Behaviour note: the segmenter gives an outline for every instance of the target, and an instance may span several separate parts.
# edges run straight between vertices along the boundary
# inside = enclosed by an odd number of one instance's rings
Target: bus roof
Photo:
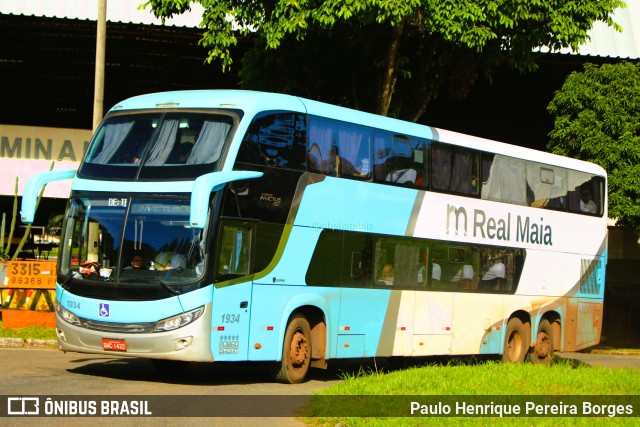
[[[275,110],[290,111],[315,115],[363,125],[395,132],[503,155],[520,158],[605,176],[606,172],[600,166],[579,160],[519,146],[495,141],[415,123],[404,121],[285,94],[240,90],[194,90],[192,91],[177,91],[146,94],[127,99],[115,105],[109,112],[128,110],[175,108],[207,108],[240,110],[250,117],[262,111]]]

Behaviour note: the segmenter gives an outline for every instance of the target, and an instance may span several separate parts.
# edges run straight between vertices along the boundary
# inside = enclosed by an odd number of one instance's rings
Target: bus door
[[[250,317],[252,286],[252,282],[249,278],[252,271],[254,242],[257,222],[225,219],[221,219],[216,250],[214,267],[215,271],[212,311],[211,340],[211,348],[215,361],[230,361],[247,360],[248,352]]]

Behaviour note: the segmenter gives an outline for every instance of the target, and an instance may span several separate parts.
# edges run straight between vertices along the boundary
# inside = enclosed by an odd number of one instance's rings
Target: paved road
[[[338,370],[313,370],[310,381],[295,385],[276,384],[272,381],[265,366],[245,366],[214,364],[196,364],[191,366],[181,375],[161,378],[146,359],[65,353],[55,350],[2,348],[0,352],[0,367],[2,374],[0,396],[48,395],[55,396],[63,395],[86,396],[128,395],[144,397],[154,395],[193,396],[232,396],[228,404],[233,404],[233,396],[256,395],[264,396],[279,395],[292,396],[293,405],[288,411],[288,417],[253,418],[117,418],[117,424],[124,426],[154,426],[160,423],[167,424],[221,426],[242,426],[259,422],[261,426],[303,426],[304,424],[295,418],[301,398],[311,394],[319,388],[327,387],[340,381]],[[103,418],[38,418],[40,423],[46,420],[46,425],[84,426],[88,424],[110,426],[114,424],[115,419]],[[33,425],[34,419],[16,418],[2,418],[1,425]],[[251,414],[252,407],[239,407],[239,416]],[[256,405],[264,404],[257,398]],[[208,402],[206,398],[198,401]]]
[[[560,357],[568,359],[572,359],[578,362],[593,366],[600,366],[608,368],[627,368],[640,369],[640,355],[636,354],[632,355],[602,354],[598,353],[581,353],[567,352],[565,353],[555,353]]]
[[[325,371],[313,369],[310,381],[296,385],[273,384],[264,366],[248,366],[213,364],[194,364],[180,376],[160,377],[146,359],[64,353],[55,350],[24,348],[0,348],[0,367],[2,374],[0,385],[0,397],[33,395],[44,396],[56,396],[65,395],[97,397],[114,396],[204,396],[196,399],[202,405],[221,396],[230,396],[229,406],[248,395],[271,396],[285,396],[287,406],[291,398],[291,407],[286,409],[287,417],[245,418],[240,417],[252,413],[252,397],[242,401],[248,405],[238,407],[239,418],[117,418],[117,425],[139,427],[178,423],[187,426],[240,426],[259,423],[261,427],[278,426],[300,427],[305,425],[295,417],[302,402],[317,389],[330,386],[340,381],[340,369],[351,368],[343,366]],[[558,353],[560,357],[574,360],[577,365],[582,363],[613,368],[631,368],[640,369],[640,355],[613,355],[578,353]],[[83,426],[87,424],[102,426],[112,426],[116,420],[109,418],[64,418],[39,418],[37,422],[55,426]],[[26,418],[14,417],[1,419],[2,426],[32,426],[35,420]],[[256,404],[266,404],[258,397]]]

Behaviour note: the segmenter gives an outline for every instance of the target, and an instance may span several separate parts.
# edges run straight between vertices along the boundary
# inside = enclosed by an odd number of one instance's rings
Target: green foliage
[[[19,251],[16,251],[13,257],[10,255],[11,249],[11,243],[13,239],[13,234],[15,229],[16,223],[17,214],[18,196],[18,186],[19,180],[16,176],[15,182],[11,224],[10,227],[10,231],[8,239],[6,246],[4,241],[6,218],[6,213],[2,213],[2,228],[1,233],[2,237],[0,240],[0,260],[4,260],[15,259]]]
[[[614,65],[607,64],[600,66],[586,64],[583,72],[571,74],[548,107],[548,111],[555,117],[555,124],[548,145],[549,150],[555,153],[597,163],[608,172],[609,206],[609,217],[618,219],[619,224],[629,226],[640,234],[640,64],[623,63]]]
[[[424,113],[429,102],[444,90],[456,97],[464,96],[480,76],[488,76],[497,64],[504,62],[521,71],[535,70],[533,49],[544,46],[554,49],[577,46],[584,41],[594,21],[599,20],[615,26],[610,17],[613,10],[623,5],[622,0],[384,0],[149,0],[140,7],[150,7],[156,16],[165,19],[189,10],[191,3],[200,3],[205,9],[201,26],[206,29],[200,43],[208,50],[208,61],[218,60],[226,71],[232,66],[231,48],[237,44],[239,37],[249,37],[256,43],[243,62],[242,83],[245,88],[290,93],[294,89],[296,94],[378,113],[416,120]]]
[[[508,50],[516,49],[529,51],[534,47],[546,45],[552,48],[575,47],[586,39],[588,31],[595,20],[602,20],[613,26],[610,15],[615,8],[625,4],[620,0],[567,1],[563,0],[513,0],[509,1],[481,0],[472,1],[442,0],[408,0],[400,1],[378,0],[326,0],[322,1],[286,0],[266,1],[239,0],[149,0],[141,7],[150,7],[156,16],[165,19],[189,10],[190,3],[200,3],[204,7],[203,26],[207,30],[202,42],[204,46],[210,49],[209,60],[221,59],[225,68],[232,64],[228,47],[237,43],[236,34],[245,34],[252,29],[261,38],[265,38],[267,47],[276,48],[287,35],[293,34],[301,41],[311,27],[327,30],[340,23],[351,21],[364,24],[373,22],[393,27],[404,21],[424,30],[425,35],[437,33],[445,39],[481,51],[489,42],[497,40]]]
[[[0,322],[0,337],[5,338],[20,338],[25,340],[28,339],[56,340],[56,333],[55,328],[40,326],[33,326],[18,328],[5,329],[1,321]]]
[[[31,229],[31,224],[28,224],[22,238],[14,252],[11,256],[11,243],[13,239],[13,234],[15,229],[18,211],[18,190],[19,178],[16,177],[15,181],[12,217],[10,228],[10,232],[6,246],[5,245],[4,237],[6,218],[6,214],[2,213],[2,220],[0,234],[0,260],[16,260],[23,248],[29,236]],[[43,186],[38,195],[36,202],[36,210],[39,205],[46,186]],[[49,171],[53,170],[56,161],[52,161]]]

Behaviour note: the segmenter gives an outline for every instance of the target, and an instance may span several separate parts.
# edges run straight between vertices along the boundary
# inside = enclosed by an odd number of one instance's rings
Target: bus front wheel
[[[547,319],[542,319],[539,325],[536,340],[536,344],[531,355],[531,359],[532,363],[545,364],[550,364],[552,357],[553,359],[554,352],[553,339],[554,341],[552,325]]]
[[[304,315],[298,314],[291,319],[287,327],[284,338],[282,361],[274,368],[274,379],[279,382],[292,384],[302,382],[306,376],[311,362],[311,351],[310,328],[309,323]]]
[[[529,348],[529,337],[527,325],[518,318],[514,316],[507,324],[503,357],[503,361],[509,363],[520,363],[524,362],[526,356]]]

